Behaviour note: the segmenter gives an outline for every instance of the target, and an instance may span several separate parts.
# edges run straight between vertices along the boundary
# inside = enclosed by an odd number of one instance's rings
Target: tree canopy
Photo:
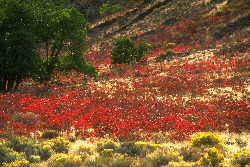
[[[74,68],[81,72],[88,73],[92,73],[96,75],[95,69],[86,62],[80,54],[87,48],[84,48],[84,44],[88,27],[87,22],[83,15],[76,9],[70,6],[70,4],[60,0],[53,1],[49,0],[33,0],[29,1],[23,0],[0,0],[0,65],[0,90],[4,91],[8,91],[18,86],[21,81],[26,78],[31,77],[35,78],[41,81],[50,79],[52,72],[57,69],[63,70],[65,69]],[[59,61],[65,56],[72,61],[65,63],[65,61]]]

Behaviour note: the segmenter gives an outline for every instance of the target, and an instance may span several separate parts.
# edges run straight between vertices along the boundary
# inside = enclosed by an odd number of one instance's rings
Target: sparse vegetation
[[[235,154],[234,154],[232,162],[233,165],[237,167],[239,166],[240,167],[245,167],[245,166],[250,164],[250,151],[248,150],[249,151],[245,151],[239,152]]]
[[[78,140],[71,144],[67,145],[68,152],[58,151],[55,147],[51,146],[51,139],[38,139],[31,145],[35,148],[38,142],[41,145],[40,150],[50,150],[49,156],[45,156],[45,154],[35,154],[35,152],[30,151],[28,152],[27,146],[19,147],[14,148],[23,148],[16,151],[13,150],[11,145],[8,145],[8,139],[1,138],[2,142],[0,146],[0,165],[8,167],[42,167],[45,163],[47,167],[76,167],[89,166],[126,167],[160,167],[158,166],[183,167],[209,166],[213,167],[230,166],[244,167],[250,163],[249,158],[249,151],[235,152],[235,150],[241,149],[248,149],[248,146],[241,147],[236,144],[233,148],[234,150],[231,150],[231,144],[223,146],[226,148],[223,152],[219,149],[210,145],[210,147],[193,147],[193,141],[198,137],[194,137],[189,141],[185,141],[185,143],[172,141],[160,144],[156,144],[151,141],[124,142],[118,142],[111,138],[98,138],[93,141],[85,140]],[[19,143],[25,143],[31,139],[24,137],[19,139]],[[55,140],[67,141],[67,139],[60,137]],[[61,144],[56,148],[64,148],[66,144]],[[220,134],[224,136],[227,134]],[[222,138],[221,142],[224,142]]]

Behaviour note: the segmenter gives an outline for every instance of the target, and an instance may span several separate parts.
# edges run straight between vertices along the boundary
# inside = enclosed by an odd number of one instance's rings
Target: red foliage
[[[192,46],[178,46],[172,49],[177,52],[182,52],[187,51],[192,49]]]
[[[218,21],[224,19],[222,17],[214,16],[210,16],[208,19],[208,21],[213,22]]]
[[[206,93],[208,88],[216,86],[227,86],[238,84],[229,80],[225,79],[218,85],[214,82],[206,79],[206,73],[217,73],[221,71],[233,71],[242,68],[249,63],[233,59],[227,61],[214,58],[210,60],[193,63],[177,64],[161,69],[169,74],[163,76],[157,75],[160,71],[138,64],[132,68],[126,66],[120,65],[119,68],[128,68],[123,72],[138,77],[133,82],[134,90],[128,90],[129,86],[125,83],[121,82],[115,86],[111,87],[117,91],[105,93],[103,89],[99,89],[94,85],[90,85],[89,89],[81,92],[76,90],[61,90],[60,95],[53,91],[51,96],[41,98],[32,96],[25,94],[1,94],[0,126],[2,130],[12,129],[17,133],[29,133],[40,129],[55,128],[61,131],[68,131],[73,125],[82,135],[89,136],[101,136],[108,134],[118,137],[138,137],[138,132],[149,134],[153,132],[166,131],[170,132],[173,138],[181,140],[194,132],[212,130],[216,131],[228,128],[232,131],[236,131],[239,129],[246,129],[250,119],[250,115],[249,104],[244,101],[235,101],[225,98],[215,99],[209,102],[191,101],[188,106],[184,105],[180,95],[186,92],[190,92],[195,95]],[[174,102],[169,99],[158,101],[157,96],[169,95],[178,97]]]
[[[192,133],[199,131],[220,131],[228,129],[235,132],[240,129],[249,130],[250,116],[250,104],[246,98],[236,100],[231,97],[217,96],[207,101],[199,101],[195,97],[207,95],[210,88],[219,88],[232,87],[235,91],[245,84],[246,78],[225,77],[225,75],[234,74],[249,69],[249,60],[242,57],[233,58],[226,55],[221,55],[216,57],[211,57],[206,60],[192,62],[183,62],[179,60],[173,61],[168,64],[156,64],[151,63],[146,65],[142,62],[130,66],[126,65],[117,65],[113,67],[117,72],[107,72],[110,86],[102,87],[94,82],[90,82],[87,88],[71,89],[53,86],[50,90],[50,95],[43,97],[38,97],[33,95],[17,93],[0,94],[0,132],[7,130],[12,130],[17,133],[29,133],[38,130],[50,128],[58,129],[60,131],[68,131],[73,127],[80,133],[85,136],[103,136],[106,134],[116,137],[134,138],[138,137],[142,134],[149,134],[156,132],[168,131],[174,139],[182,140]],[[165,28],[165,36],[161,34],[149,37],[152,42],[156,44],[162,44],[167,36],[171,37],[176,31],[186,34],[193,34],[192,40],[198,40],[201,34],[191,30],[195,29],[197,24],[186,20],[183,24],[179,24],[171,27]],[[101,51],[91,50],[84,55],[86,59],[96,66],[99,72],[103,66],[110,66],[111,60],[108,56],[110,52],[110,48]],[[82,76],[74,74],[74,77],[64,77],[58,76],[59,80],[64,83],[75,84],[81,82]],[[150,61],[165,51],[161,49],[154,49],[147,57],[144,61]],[[193,49],[190,45],[182,44],[173,49],[177,52],[183,52]],[[131,83],[119,81],[115,79],[128,79]],[[189,95],[189,100],[184,100],[184,95]],[[199,40],[196,44],[196,48],[200,47]],[[220,18],[210,18],[214,21]],[[169,41],[179,43],[176,37],[176,41]]]

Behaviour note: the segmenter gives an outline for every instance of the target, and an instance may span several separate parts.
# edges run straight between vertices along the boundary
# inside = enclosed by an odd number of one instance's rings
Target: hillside
[[[40,139],[42,134],[48,131],[59,134],[72,141],[69,147],[69,155],[78,155],[77,149],[83,146],[84,154],[78,154],[90,166],[108,164],[113,167],[124,159],[130,162],[126,167],[134,166],[145,167],[157,167],[164,166],[175,167],[196,166],[201,163],[206,163],[212,154],[217,158],[216,163],[222,162],[221,156],[225,157],[225,166],[230,166],[234,153],[244,152],[246,164],[250,165],[249,156],[249,146],[250,102],[250,11],[244,0],[155,0],[150,3],[136,2],[131,2],[118,12],[96,17],[91,14],[87,42],[88,50],[82,56],[97,69],[99,78],[95,80],[73,70],[68,72],[56,72],[52,81],[39,84],[29,78],[21,84],[18,91],[0,94],[0,132],[10,132],[14,134],[30,136],[36,139]],[[128,36],[136,40],[136,44],[143,42],[151,46],[151,50],[139,61],[134,64],[113,64],[110,55],[112,51],[112,40],[121,36]],[[213,132],[222,137],[225,145],[215,144],[208,139],[204,139],[205,144],[196,148],[185,142],[192,135],[199,132]],[[170,56],[161,56],[167,51],[163,48],[170,43],[175,43]],[[88,5],[89,1],[73,1],[75,6],[81,10],[85,10],[84,2]],[[47,166],[53,160],[40,162],[40,166]],[[99,1],[93,1],[93,8],[98,9],[95,5],[100,6]],[[110,165],[111,158],[119,160]],[[151,143],[139,143],[135,141],[150,141]],[[117,0],[118,5],[125,3]],[[180,152],[177,157],[174,151]],[[135,142],[141,146],[134,146]],[[156,157],[160,157],[160,164]],[[126,143],[123,149],[122,142]]]
[[[115,14],[108,17],[108,19],[92,24],[92,28],[89,33],[91,46],[93,48],[85,55],[99,70],[101,81],[93,83],[96,87],[102,87],[104,92],[108,89],[108,93],[115,91],[119,94],[122,89],[118,88],[120,84],[136,85],[138,87],[134,88],[127,86],[131,89],[139,89],[142,95],[137,92],[135,96],[152,96],[154,94],[154,99],[163,99],[186,106],[190,106],[189,101],[204,102],[214,101],[225,98],[230,101],[239,100],[249,105],[249,11],[243,2],[231,2],[226,5],[227,1],[221,1],[218,3],[203,1],[190,0],[186,1],[170,1],[157,1],[142,8],[134,9],[130,9],[127,13]],[[153,50],[145,58],[141,64],[135,66],[117,67],[110,65],[109,55],[111,51],[111,40],[121,35],[135,37],[137,41],[141,41],[149,43],[153,46]],[[174,49],[177,53],[161,62],[156,61],[157,57],[164,52],[163,45],[170,42],[178,44]],[[182,81],[175,81],[177,77]],[[191,77],[189,81],[184,78]],[[100,56],[100,60],[95,58]],[[116,82],[118,86],[113,86]],[[175,85],[175,88],[170,86]]]

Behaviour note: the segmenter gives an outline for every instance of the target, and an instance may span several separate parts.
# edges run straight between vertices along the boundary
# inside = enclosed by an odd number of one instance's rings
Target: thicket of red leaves
[[[176,139],[183,139],[188,135],[198,131],[217,130],[225,130],[228,128],[232,131],[236,131],[239,129],[246,129],[249,122],[249,113],[250,109],[249,104],[244,101],[234,101],[227,97],[216,98],[208,102],[190,101],[189,104],[184,105],[180,95],[184,93],[190,92],[196,95],[201,94],[205,94],[208,88],[233,86],[242,84],[241,81],[234,81],[231,79],[221,79],[221,82],[207,80],[205,76],[206,72],[213,73],[217,73],[223,70],[236,70],[250,64],[245,62],[238,62],[234,60],[230,60],[226,65],[221,62],[214,62],[210,61],[193,64],[186,63],[179,66],[172,66],[166,69],[169,74],[165,76],[153,75],[155,71],[147,71],[146,67],[143,72],[138,69],[135,73],[141,73],[141,77],[137,77],[137,81],[133,82],[134,90],[128,89],[128,84],[124,83],[120,83],[111,87],[117,91],[107,93],[101,89],[93,86],[91,91],[63,90],[60,95],[52,95],[48,97],[39,98],[24,94],[2,94],[0,99],[1,103],[0,117],[2,130],[9,128],[17,133],[28,133],[34,131],[53,127],[59,130],[65,131],[69,130],[72,126],[85,135],[102,136],[106,134],[125,137],[140,135],[138,132],[149,133],[160,131],[169,131]],[[160,101],[156,97],[165,95],[177,95],[175,101],[167,98]],[[143,76],[150,73],[151,77]],[[138,65],[137,69],[143,68]]]
[[[211,88],[221,88],[230,87],[243,93],[247,79],[243,77],[238,77],[244,69],[249,69],[250,61],[244,57],[228,55],[224,55],[209,57],[209,60],[203,60],[192,62],[178,60],[167,63],[149,64],[145,63],[151,58],[156,56],[164,51],[155,48],[143,61],[132,66],[124,65],[116,65],[116,72],[108,71],[102,72],[102,76],[107,76],[108,80],[102,82],[107,83],[102,87],[93,81],[88,84],[88,88],[76,89],[68,89],[62,86],[53,86],[50,90],[50,95],[43,97],[39,97],[23,93],[12,93],[0,94],[0,131],[13,131],[19,134],[25,134],[39,130],[53,128],[62,131],[68,131],[73,127],[84,136],[102,136],[109,134],[114,137],[119,137],[131,139],[139,137],[146,134],[151,135],[153,132],[168,131],[173,138],[180,140],[197,131],[220,131],[227,130],[236,132],[239,130],[249,130],[250,116],[250,104],[245,97],[237,100],[229,96],[219,96],[211,97],[208,90]],[[92,61],[101,72],[102,65],[109,66],[111,61],[107,55],[111,52],[107,49],[102,52],[89,52],[89,55],[85,55],[87,59],[93,58]],[[77,78],[66,78],[60,80],[63,82],[77,83],[81,79]],[[190,46],[176,46],[175,51],[182,51],[186,49],[190,49]],[[210,99],[206,101],[196,99],[195,97],[209,95]],[[189,95],[189,100],[184,100],[184,95]],[[119,80],[124,80],[128,79],[131,84]],[[109,82],[110,86],[106,86]]]

